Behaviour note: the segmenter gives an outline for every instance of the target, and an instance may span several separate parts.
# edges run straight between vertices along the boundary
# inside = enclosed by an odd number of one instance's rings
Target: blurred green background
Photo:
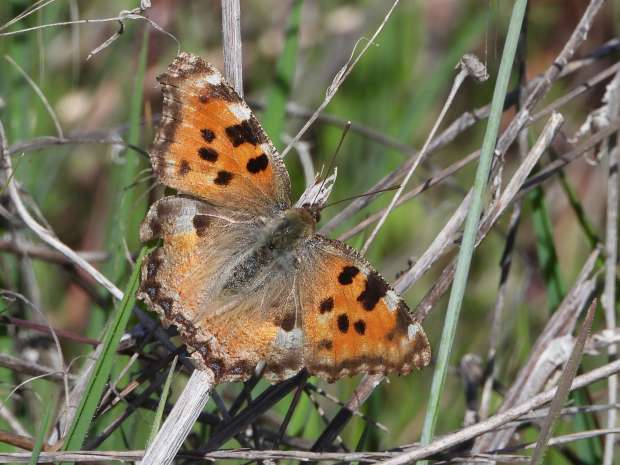
[[[10,146],[39,137],[58,135],[51,116],[27,79],[5,56],[13,59],[44,93],[65,135],[98,137],[107,143],[55,145],[12,155],[17,177],[60,239],[75,250],[103,251],[110,255],[97,266],[122,289],[131,268],[126,257],[139,251],[137,229],[149,203],[163,192],[153,188],[145,154],[108,141],[117,137],[147,151],[153,135],[153,117],[161,110],[161,96],[155,78],[176,55],[177,43],[142,20],[126,20],[123,35],[87,61],[87,56],[120,28],[115,21],[45,28],[0,38],[0,114]],[[483,84],[466,83],[448,113],[447,122],[490,101],[510,9],[508,2],[462,0],[402,1],[380,36],[338,92],[325,112],[372,128],[405,145],[419,149],[435,121],[455,75],[454,66],[464,52],[476,53],[487,65],[492,79]],[[273,102],[268,111],[256,110],[268,132],[282,123],[283,134],[293,136],[306,119],[284,115],[283,98],[313,110],[319,105],[331,80],[350,55],[357,41],[369,38],[383,18],[389,3],[366,1],[242,1],[244,87],[247,101],[255,105]],[[43,312],[56,328],[99,339],[113,303],[99,288],[103,301],[96,304],[76,281],[86,279],[72,268],[38,260],[26,261],[7,251],[0,251],[0,287],[21,292]],[[507,292],[506,317],[498,359],[501,382],[510,383],[556,303],[540,265],[530,207],[526,204]],[[473,183],[473,164],[394,211],[369,251],[369,259],[389,281],[423,253]],[[454,369],[449,375],[438,432],[460,428],[465,410],[463,388],[456,367],[464,353],[486,356],[492,311],[499,281],[499,261],[505,242],[508,214],[477,251],[454,348]],[[432,374],[431,368],[381,385],[362,410],[391,429],[389,435],[372,428],[365,447],[370,450],[418,440]],[[222,69],[220,1],[154,0],[146,16],[180,40],[181,49],[200,55]],[[351,130],[336,161],[339,175],[331,200],[361,194],[402,163],[407,154]],[[530,79],[546,69],[567,40],[585,7],[584,0],[541,0],[530,3],[526,74]],[[569,288],[591,248],[562,187],[555,179],[544,185],[544,201],[556,254],[555,268],[565,289]],[[0,33],[78,19],[111,18],[137,5],[129,0],[53,2]],[[581,160],[568,167],[565,174],[595,230],[602,236],[605,208],[604,171]],[[454,143],[432,155],[411,180],[411,187],[480,147],[484,122],[461,134]],[[34,435],[40,425],[47,393],[58,386],[43,379],[31,383],[9,400],[26,429]],[[141,409],[100,447],[106,449],[143,448],[152,422],[152,413]],[[316,168],[329,164],[343,129],[318,121],[305,136]],[[620,1],[608,1],[577,56],[583,56],[619,33]],[[590,110],[600,105],[603,85],[564,106],[564,131],[570,138]],[[305,396],[287,433],[315,440],[324,423]],[[618,59],[615,54],[556,84],[547,100],[556,98]],[[0,326],[0,351],[27,357],[24,347],[31,347],[19,327]],[[444,257],[405,295],[413,309],[449,260]],[[434,348],[439,343],[445,299],[432,312],[424,324]],[[274,88],[285,43],[290,47],[283,69],[294,67],[294,77],[280,98]],[[303,170],[294,150],[286,158],[296,198],[304,189]],[[5,0],[0,3],[0,26],[33,4],[26,0]],[[390,202],[389,192],[331,234],[335,237]],[[345,401],[359,380],[344,379],[332,385],[318,384]],[[66,340],[63,344],[65,361],[89,353],[91,347]],[[37,320],[36,314],[20,303],[5,303],[5,312],[16,317]],[[0,369],[2,398],[22,380],[7,369]],[[357,418],[346,429],[343,436],[354,449],[365,423]],[[95,425],[100,429],[122,411],[122,405]],[[219,386],[225,400],[240,386]],[[286,29],[298,7],[299,29]],[[320,402],[331,417],[336,406],[321,397]],[[359,249],[366,237],[363,233],[348,242]],[[551,453],[554,463],[570,463],[565,455]],[[338,212],[344,204],[324,211],[325,221]],[[282,134],[271,133],[278,148],[283,149]],[[508,152],[508,166],[515,166],[516,151]],[[280,403],[278,413],[285,413],[290,397]],[[0,223],[2,238],[11,234],[6,224]],[[568,422],[556,432],[573,430]],[[22,230],[25,241],[35,239]],[[173,392],[180,393],[181,377]],[[0,430],[9,428],[0,418]],[[0,443],[0,451],[13,449]],[[48,366],[55,362],[38,358]]]

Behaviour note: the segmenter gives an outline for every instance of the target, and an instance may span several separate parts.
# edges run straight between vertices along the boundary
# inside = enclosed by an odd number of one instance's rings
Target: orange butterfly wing
[[[304,350],[304,363],[310,372],[332,381],[346,375],[353,375],[358,373],[405,374],[416,368],[422,368],[430,363],[431,355],[430,346],[421,325],[411,316],[405,303],[390,287],[385,281],[355,250],[338,241],[333,241],[317,235],[312,238],[309,244],[309,253],[304,268],[300,273],[300,291],[303,310]]]
[[[290,207],[290,182],[286,168],[279,155],[248,106],[224,80],[218,71],[204,60],[188,53],[181,53],[158,79],[162,86],[164,102],[161,120],[150,155],[154,171],[163,183],[182,192],[202,198],[216,205],[256,212],[271,211]]]
[[[219,383],[248,379],[259,362],[266,362],[266,375],[274,380],[285,379],[297,373],[302,368],[301,333],[295,318],[297,301],[290,277],[281,276],[267,280],[258,289],[250,287],[232,295],[223,289],[223,283],[230,275],[229,268],[239,254],[251,247],[258,229],[241,216],[232,216],[227,212],[199,200],[181,196],[169,196],[158,201],[151,208],[141,228],[141,241],[163,238],[163,245],[152,252],[144,261],[141,272],[141,283],[138,297],[158,313],[165,325],[175,324],[199,367],[212,369]]]

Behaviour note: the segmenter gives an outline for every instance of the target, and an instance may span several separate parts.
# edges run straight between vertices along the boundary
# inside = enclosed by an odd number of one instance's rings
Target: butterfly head
[[[315,224],[319,222],[321,218],[321,214],[322,206],[323,205],[306,203],[302,205],[301,209],[305,211],[307,214],[311,216]]]
[[[285,222],[289,231],[295,236],[304,237],[312,235],[315,231],[316,224],[318,220],[317,218],[318,210],[315,214],[313,207],[306,207],[304,206],[300,208],[291,208],[285,211]]]

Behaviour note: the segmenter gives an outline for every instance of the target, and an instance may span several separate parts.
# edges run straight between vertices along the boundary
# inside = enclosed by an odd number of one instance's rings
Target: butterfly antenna
[[[351,121],[347,121],[344,127],[338,144],[334,153],[332,157],[327,171],[326,170],[326,175],[322,181],[313,200],[311,204],[315,203],[318,196],[323,188],[327,178],[331,172],[334,166],[336,158],[339,152],[344,140],[350,129],[352,124]]]
[[[323,209],[327,208],[334,205],[345,202],[360,198],[377,194],[391,191],[399,189],[402,186],[398,185],[393,186],[382,189],[369,192],[349,197],[343,199],[337,200],[324,206]]]

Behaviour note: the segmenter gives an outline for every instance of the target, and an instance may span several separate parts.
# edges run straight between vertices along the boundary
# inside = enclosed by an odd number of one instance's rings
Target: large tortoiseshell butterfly
[[[358,373],[404,374],[427,365],[431,359],[429,343],[421,325],[410,314],[406,304],[364,258],[346,244],[315,234],[316,205],[291,205],[290,180],[283,161],[245,102],[223,79],[219,72],[201,58],[182,52],[158,79],[163,87],[164,104],[161,121],[150,154],[153,170],[163,184],[177,190],[179,194],[162,198],[151,207],[140,231],[142,242],[161,238],[163,243],[143,263],[139,297],[160,314],[165,324],[176,324],[199,367],[212,369],[218,382],[245,380],[262,364],[266,376],[274,382],[292,376],[303,368],[330,381]]]

